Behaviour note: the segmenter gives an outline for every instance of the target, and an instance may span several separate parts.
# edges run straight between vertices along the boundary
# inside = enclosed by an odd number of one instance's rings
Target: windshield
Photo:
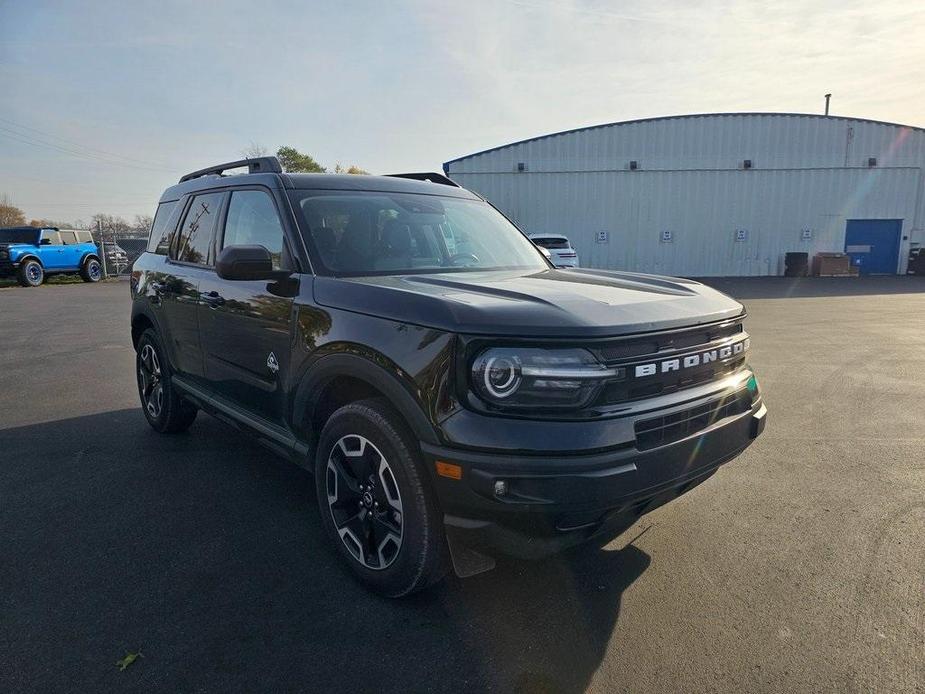
[[[13,243],[36,244],[38,229],[0,229],[0,243]]]
[[[292,194],[295,208],[301,211],[306,237],[314,256],[321,261],[326,271],[339,275],[395,274],[496,269],[520,269],[541,270],[549,267],[541,254],[525,236],[496,210],[482,201],[416,194],[370,192],[296,191]]]

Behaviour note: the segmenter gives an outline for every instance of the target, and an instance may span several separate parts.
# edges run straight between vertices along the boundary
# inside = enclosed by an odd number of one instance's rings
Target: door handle
[[[225,300],[217,291],[212,290],[208,292],[204,292],[200,294],[200,299],[211,307],[209,308],[216,308],[224,304]]]

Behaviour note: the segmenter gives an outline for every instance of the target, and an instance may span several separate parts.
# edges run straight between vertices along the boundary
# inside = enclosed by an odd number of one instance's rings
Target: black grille
[[[599,399],[602,404],[614,404],[644,398],[668,394],[730,375],[740,369],[745,363],[745,357],[739,357],[728,361],[709,364],[697,369],[671,372],[650,377],[610,383],[604,389]]]
[[[646,355],[656,355],[660,352],[670,351],[703,345],[725,338],[732,337],[743,332],[743,326],[741,322],[731,324],[727,323],[718,325],[701,327],[637,338],[628,338],[603,344],[598,349],[600,358],[606,363]]]
[[[637,449],[645,450],[673,443],[698,432],[723,419],[747,412],[751,406],[751,396],[746,389],[730,398],[712,402],[670,414],[636,422],[635,429]]]

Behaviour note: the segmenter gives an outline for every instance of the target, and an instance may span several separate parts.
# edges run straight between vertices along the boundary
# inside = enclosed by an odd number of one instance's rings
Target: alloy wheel
[[[403,534],[403,517],[401,497],[395,476],[385,456],[371,441],[357,434],[350,434],[340,438],[333,446],[327,462],[326,471],[327,499],[335,528],[348,551],[364,568],[376,570],[385,569],[393,563],[400,551]]]
[[[143,402],[148,413],[151,417],[157,419],[160,415],[163,405],[164,394],[159,361],[156,351],[152,345],[146,343],[142,348],[140,355],[138,369],[139,386]]]

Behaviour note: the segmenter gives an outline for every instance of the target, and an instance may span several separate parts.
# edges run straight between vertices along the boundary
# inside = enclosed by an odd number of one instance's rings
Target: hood
[[[8,250],[12,253],[18,250],[34,249],[36,247],[34,245],[16,242],[11,243],[5,242],[0,242],[0,248]]]
[[[593,270],[550,270],[535,272],[500,271],[420,274],[350,278],[316,277],[314,288],[316,301],[321,305],[459,333],[505,336],[604,337],[691,326],[731,319],[743,313],[743,306],[726,295],[695,281],[642,274]]]

